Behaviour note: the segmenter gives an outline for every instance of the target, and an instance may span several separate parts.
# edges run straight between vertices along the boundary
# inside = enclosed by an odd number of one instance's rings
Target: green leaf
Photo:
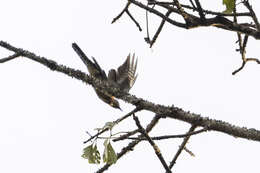
[[[100,161],[101,157],[99,151],[97,149],[97,145],[95,145],[93,149],[93,157],[95,158],[95,162],[96,164],[100,164]]]
[[[82,156],[84,159],[88,159],[88,162],[91,164],[98,164],[100,163],[100,159],[101,159],[99,151],[98,152],[96,144],[92,144],[83,149],[83,153]]]
[[[226,11],[225,9],[224,13],[232,13],[235,7],[235,0],[223,0],[223,3],[226,7]]]
[[[103,162],[108,164],[112,164],[116,163],[117,159],[117,156],[109,140],[107,140],[109,139],[105,140],[104,144],[105,150],[104,148],[103,158]]]
[[[88,159],[90,156],[92,152],[92,145],[91,145],[87,146],[87,147],[83,149],[83,153],[82,156],[83,158]]]
[[[114,122],[106,122],[104,127],[103,128],[103,129],[107,128],[111,130],[115,124]]]
[[[106,122],[104,126],[101,128],[95,128],[95,130],[100,131],[106,129],[112,130],[112,128],[115,127],[113,126],[117,124],[114,122]]]

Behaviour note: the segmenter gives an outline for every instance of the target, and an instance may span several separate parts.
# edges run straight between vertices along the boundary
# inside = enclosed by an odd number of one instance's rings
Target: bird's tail
[[[85,54],[81,49],[76,43],[72,43],[72,47],[74,50],[78,55],[84,63],[87,67],[89,64],[93,64],[91,61]]]

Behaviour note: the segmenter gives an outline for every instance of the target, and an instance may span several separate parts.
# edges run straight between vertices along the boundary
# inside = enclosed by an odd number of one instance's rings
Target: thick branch
[[[186,12],[184,12],[180,4],[175,1],[174,5],[176,5],[177,9],[171,6],[171,5],[160,4],[158,5],[169,10],[173,13],[175,13],[183,16],[186,22],[185,24],[177,21],[172,20],[171,18],[167,17],[158,10],[149,7],[142,3],[135,0],[129,0],[131,3],[154,14],[160,17],[169,23],[173,25],[181,28],[190,29],[197,27],[204,26],[212,26],[220,28],[226,30],[243,33],[250,36],[254,37],[256,39],[260,39],[260,32],[257,30],[251,28],[243,24],[237,24],[222,16],[225,16],[223,15],[216,15],[218,16],[212,18],[208,18],[204,20],[201,20],[201,18]]]
[[[78,70],[73,69],[62,65],[58,65],[55,61],[47,59],[43,57],[38,56],[33,53],[15,47],[5,42],[0,41],[0,46],[1,46],[16,53],[23,52],[23,56],[40,63],[46,66],[52,70],[61,72],[69,76],[79,79],[88,84],[90,84],[100,90],[100,91],[109,93],[114,96],[121,99],[142,109],[153,112],[156,114],[161,115],[165,117],[172,118],[183,121],[189,123],[193,125],[199,126],[209,129],[207,130],[212,130],[224,133],[233,136],[258,141],[260,141],[260,131],[252,128],[248,129],[244,127],[239,127],[223,121],[211,119],[207,117],[203,117],[198,114],[188,112],[181,109],[177,107],[170,107],[150,102],[143,99],[122,91],[114,86],[113,86],[107,82],[101,81],[97,79],[93,78]]]

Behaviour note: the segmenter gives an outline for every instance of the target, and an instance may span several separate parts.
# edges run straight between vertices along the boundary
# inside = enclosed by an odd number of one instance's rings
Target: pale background
[[[130,93],[147,100],[166,105],[173,105],[212,118],[226,121],[236,125],[260,129],[259,89],[260,66],[253,63],[248,63],[245,69],[235,76],[231,75],[232,71],[238,68],[241,64],[240,54],[236,52],[236,34],[211,27],[188,30],[180,29],[167,24],[154,47],[150,49],[144,41],[147,32],[140,33],[126,14],[117,23],[110,25],[112,20],[122,9],[127,1],[55,0],[34,1],[30,0],[10,0],[1,3],[0,10],[1,22],[0,39],[8,42],[15,46],[20,47],[63,64],[86,72],[86,68],[77,56],[71,47],[71,42],[77,42],[87,55],[95,57],[103,68],[107,70],[112,67],[116,67],[122,63],[129,52],[135,52],[139,59],[138,70],[138,78]],[[82,150],[85,146],[82,142],[88,138],[86,131],[95,134],[94,128],[103,126],[106,122],[114,120],[132,110],[133,106],[120,101],[123,112],[113,109],[99,100],[91,87],[84,84],[63,74],[51,71],[42,65],[25,58],[20,58],[0,65],[1,93],[0,103],[1,107],[0,116],[0,172],[7,173],[21,172],[34,173],[59,172],[68,173],[75,172],[79,173],[94,172],[101,166],[89,165],[87,161],[81,158]],[[192,137],[187,146],[197,157],[192,157],[184,151],[174,167],[174,172],[199,172],[203,173],[234,172],[259,172],[259,164],[260,146],[259,142],[236,138],[215,132],[210,132]],[[117,165],[112,166],[107,172],[141,172],[146,171],[165,172],[148,143],[142,142],[135,150],[119,160]],[[157,126],[151,135],[175,134],[181,134],[186,132],[190,126],[183,122],[167,119]],[[156,142],[161,149],[167,162],[171,160],[182,140],[173,139],[165,141]],[[260,43],[250,38],[247,52],[250,57],[260,57],[259,49]],[[130,11],[140,21],[145,32],[145,11],[131,5]],[[136,128],[133,120],[130,118],[115,128],[113,132],[124,131]],[[209,9],[223,11],[224,7],[221,0],[205,2]],[[145,111],[137,114],[141,119],[143,126],[153,117],[152,113]],[[150,36],[159,23],[159,18],[150,16]],[[127,142],[120,142],[112,144],[118,152]],[[260,14],[260,1],[252,4],[259,17]],[[0,53],[2,59],[11,53],[1,48]],[[103,150],[102,140],[98,147]]]

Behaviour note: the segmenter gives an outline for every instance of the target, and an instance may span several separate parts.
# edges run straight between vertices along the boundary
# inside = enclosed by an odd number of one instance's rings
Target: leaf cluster
[[[82,157],[85,159],[88,159],[88,162],[91,164],[100,164],[101,156],[100,158],[100,153],[97,147],[96,143],[92,143],[92,144],[84,148],[83,151]],[[117,159],[117,154],[115,152],[114,148],[113,148],[109,139],[106,139],[103,144],[104,146],[103,158],[103,162],[107,164],[112,164],[116,163]]]
[[[224,13],[232,13],[235,7],[235,0],[223,0],[223,3],[226,7],[226,11],[225,9]]]

